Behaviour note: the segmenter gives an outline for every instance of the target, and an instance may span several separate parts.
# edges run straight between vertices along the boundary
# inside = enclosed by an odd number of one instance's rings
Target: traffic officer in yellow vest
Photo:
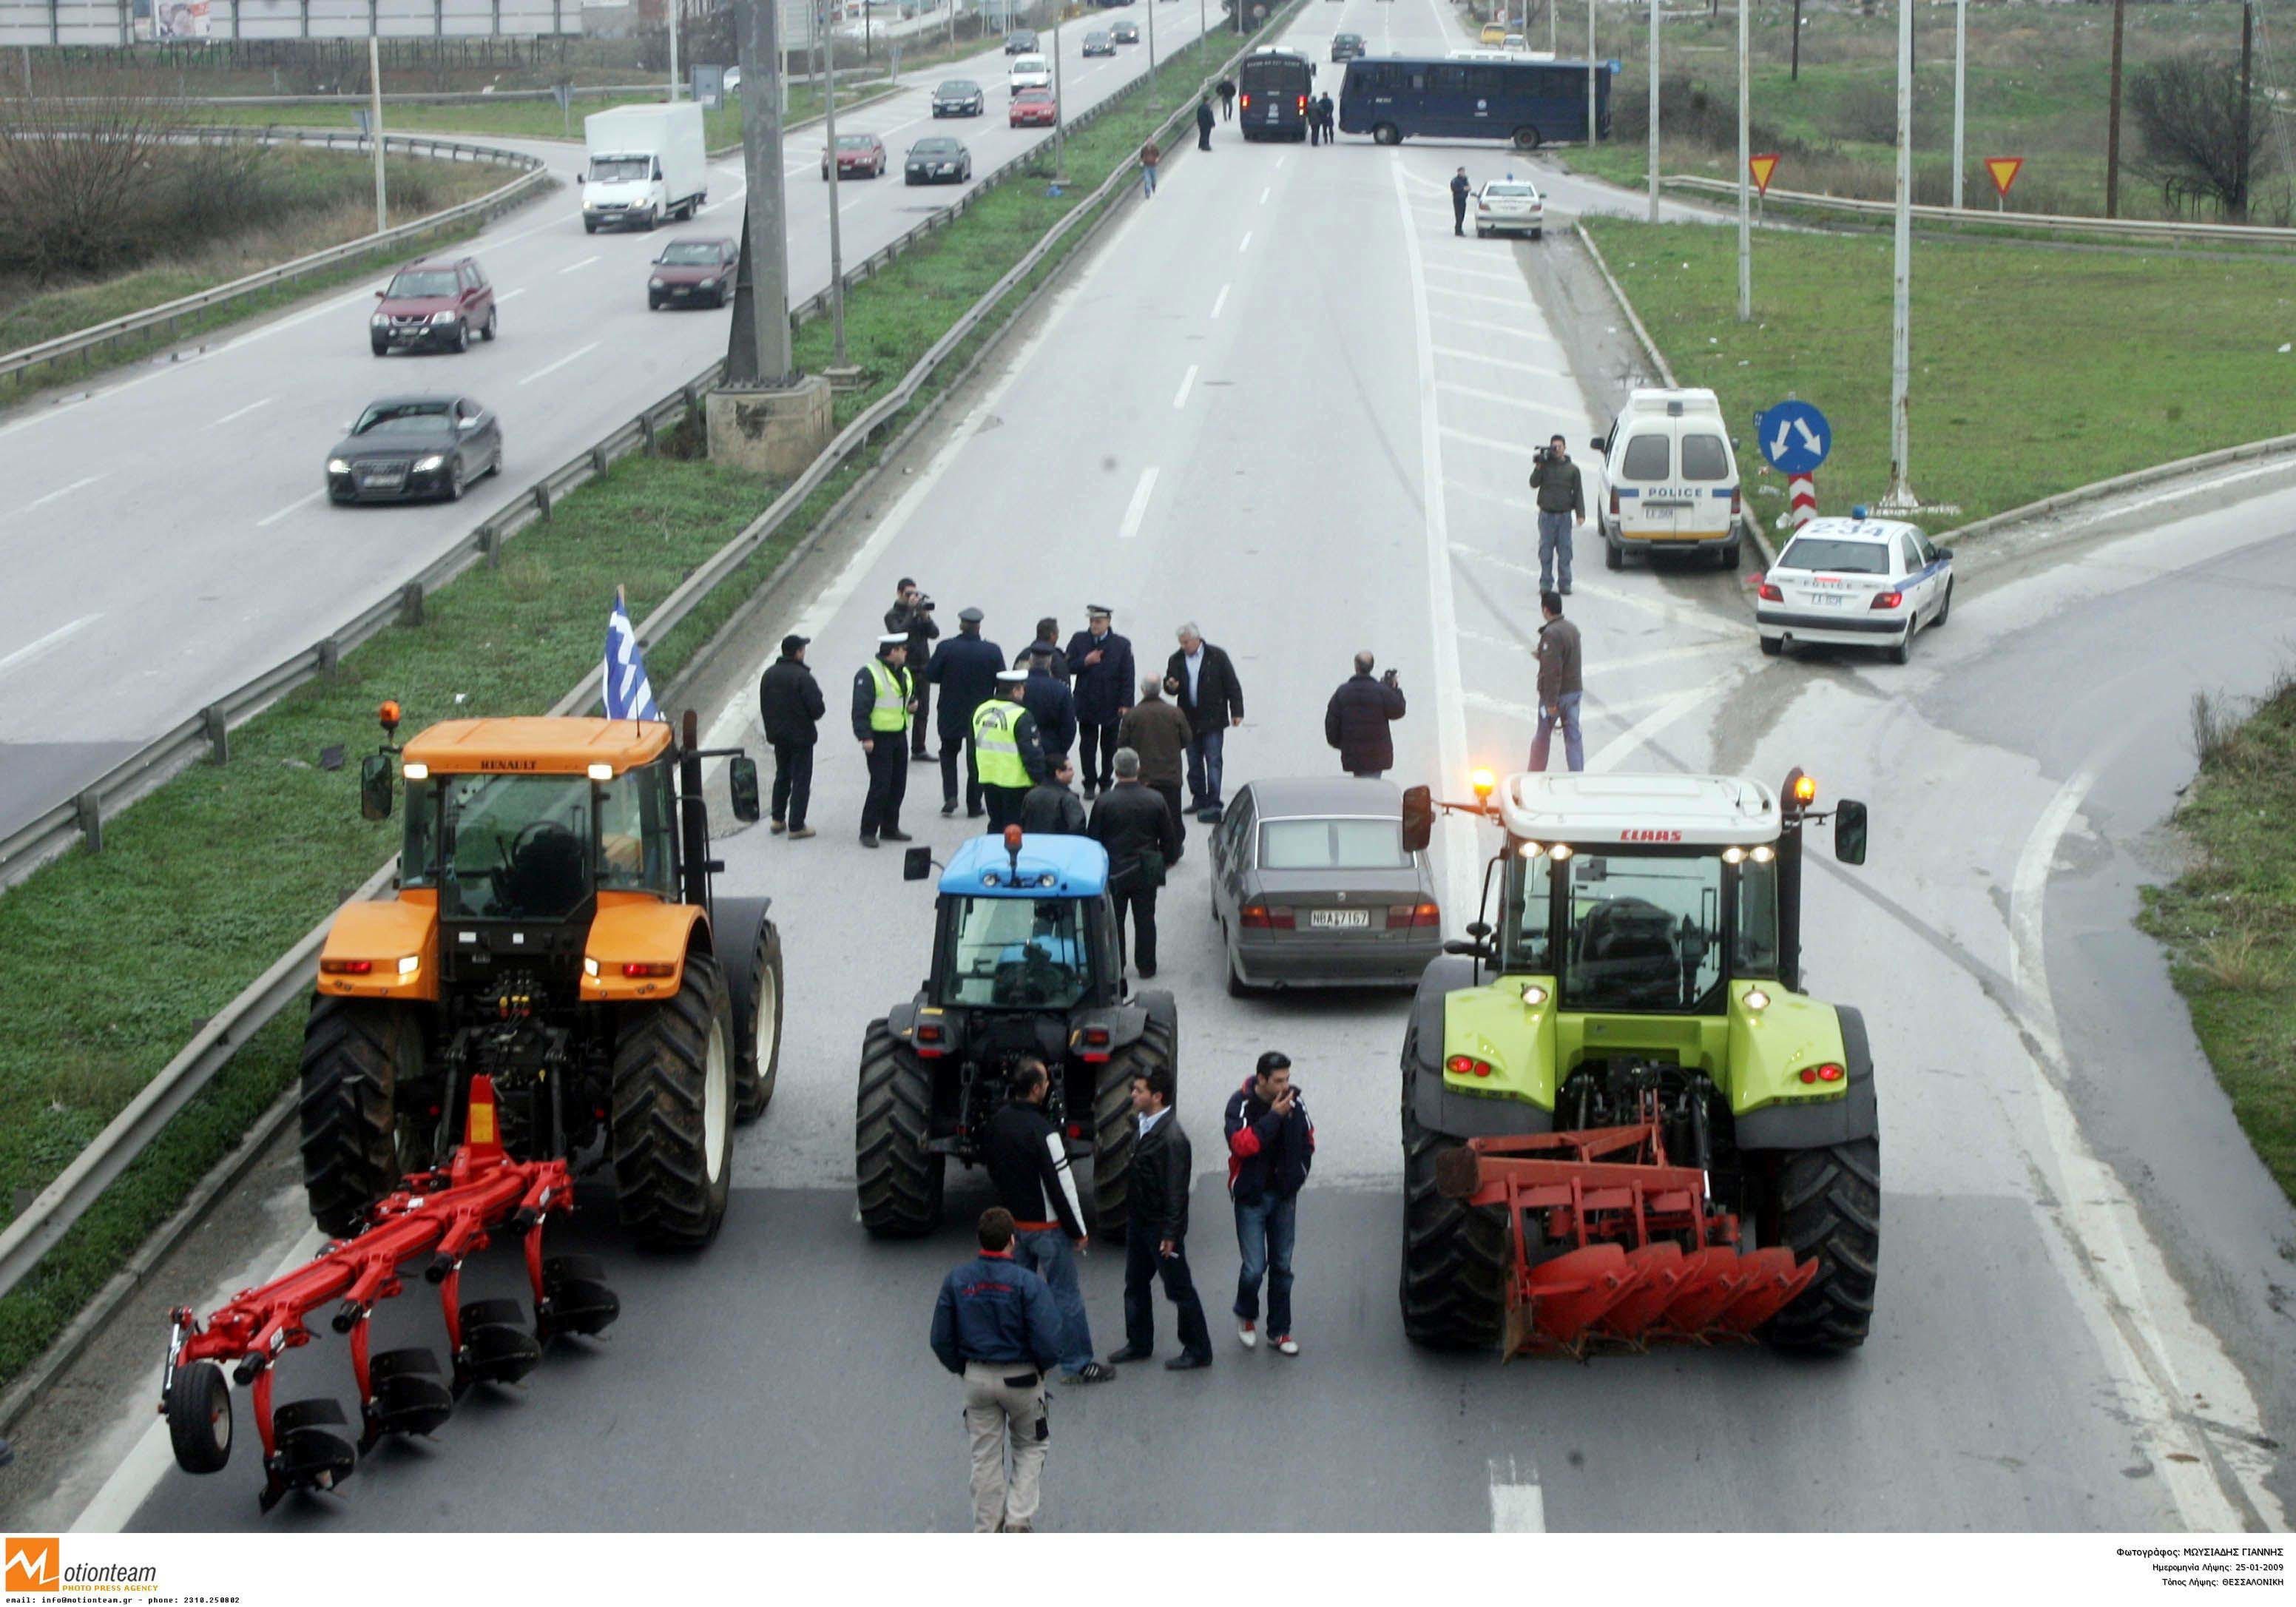
[[[869,779],[860,826],[861,845],[874,849],[882,840],[903,843],[912,839],[899,829],[899,809],[906,790],[908,760],[907,731],[915,705],[912,676],[905,667],[909,635],[905,632],[880,636],[876,656],[856,675],[850,711],[854,734],[865,756]]]
[[[974,747],[992,834],[1019,822],[1022,802],[1029,788],[1044,779],[1047,773],[1037,721],[1021,701],[1029,673],[1024,669],[1007,669],[997,675],[997,696],[977,709],[972,724]]]

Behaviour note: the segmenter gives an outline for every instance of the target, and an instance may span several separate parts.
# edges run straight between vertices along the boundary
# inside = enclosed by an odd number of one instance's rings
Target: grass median
[[[1912,295],[1911,480],[1924,500],[1957,504],[1961,512],[1923,521],[1933,530],[1977,520],[2043,496],[2158,463],[2296,430],[2296,307],[2284,266],[2139,252],[2090,252],[2014,242],[1920,239],[1915,246]],[[1750,487],[1783,490],[1783,480],[1760,464],[1751,426],[1753,413],[1792,395],[1822,407],[1836,432],[1830,457],[1816,477],[1820,512],[1838,514],[1882,496],[1889,480],[1892,248],[1888,239],[1757,232],[1753,242],[1754,323],[1736,323],[1736,232],[1704,224],[1656,225],[1591,217],[1585,225],[1682,383],[1717,390]],[[1773,527],[1784,498],[1756,492],[1752,510]]]
[[[2175,817],[2194,851],[2191,866],[2171,886],[2148,890],[2141,924],[2169,948],[2172,980],[2187,1002],[2196,1035],[2251,1141],[2285,1193],[2296,1201],[2296,869],[2285,849],[2296,830],[2296,673],[2288,673],[2243,721],[2205,695],[2196,698],[2194,725],[2201,773]]]
[[[619,463],[508,545],[499,569],[473,570],[430,598],[422,627],[391,630],[346,657],[333,678],[301,688],[234,734],[232,763],[190,770],[107,824],[102,856],[70,855],[0,898],[0,1209],[12,1214],[70,1162],[198,1029],[396,850],[396,827],[358,818],[355,757],[377,737],[373,709],[386,696],[402,701],[411,731],[441,718],[545,709],[596,662],[612,587],[623,584],[638,619],[771,503],[773,483],[704,462],[641,457]],[[1067,185],[1055,196],[1041,176],[1016,176],[847,298],[848,351],[865,386],[836,404],[840,424],[883,393],[1063,215],[1075,209],[1234,45],[1224,39],[1176,54],[1153,94],[1132,94],[1066,141]],[[22,1372],[294,1077],[301,1017],[291,1010],[252,1039],[22,1283],[0,1300],[0,1387]],[[873,462],[891,430],[822,486],[758,553],[646,656],[656,685],[667,685]],[[1082,228],[1070,232],[944,365],[914,406],[927,403],[1076,248]],[[828,365],[832,332],[818,320],[800,331],[797,357],[808,372]],[[352,756],[339,771],[321,767],[322,750],[340,743]],[[389,510],[357,510],[342,517],[387,522]]]

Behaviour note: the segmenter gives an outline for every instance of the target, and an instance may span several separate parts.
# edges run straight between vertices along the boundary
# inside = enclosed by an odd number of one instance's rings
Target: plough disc
[[[1636,1273],[1639,1283],[1632,1293],[1611,1308],[1595,1326],[1601,1336],[1632,1342],[1639,1342],[1673,1301],[1685,1275],[1684,1253],[1679,1246],[1671,1242],[1647,1244],[1628,1254],[1628,1264]]]
[[[1749,1336],[1802,1292],[1815,1277],[1818,1265],[1813,1260],[1797,1265],[1791,1250],[1767,1247],[1740,1257],[1743,1280],[1739,1294],[1718,1318],[1718,1324],[1726,1332]]]

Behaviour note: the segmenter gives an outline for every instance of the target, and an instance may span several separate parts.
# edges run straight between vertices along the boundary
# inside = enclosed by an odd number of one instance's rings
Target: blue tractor
[[[1106,850],[1087,838],[1021,832],[1016,828],[965,842],[940,873],[931,974],[914,998],[871,1023],[865,1037],[857,1098],[857,1193],[862,1223],[875,1236],[914,1236],[931,1232],[940,1219],[947,1160],[978,1164],[988,1122],[1005,1099],[1012,1068],[1025,1055],[1041,1056],[1053,1074],[1047,1113],[1065,1134],[1071,1159],[1091,1159],[1093,1229],[1099,1236],[1120,1237],[1127,1223],[1132,1123],[1128,1093],[1133,1078],[1160,1066],[1177,1070],[1177,1007],[1167,991],[1128,992],[1108,885]],[[907,880],[926,880],[933,865],[926,849],[911,849],[904,864]]]

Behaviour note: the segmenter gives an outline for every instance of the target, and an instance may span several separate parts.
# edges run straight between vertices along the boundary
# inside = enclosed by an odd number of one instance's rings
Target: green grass
[[[1960,504],[1962,513],[1929,525],[1961,524],[2073,487],[2170,459],[2296,430],[2296,357],[2275,349],[2296,338],[2296,294],[2284,266],[2262,261],[2202,261],[2149,252],[2094,252],[1923,237],[1916,242],[1913,272],[1912,481],[1924,500]],[[1830,460],[1816,476],[1821,506],[1829,514],[1878,497],[1888,488],[1891,247],[1887,238],[1756,233],[1753,244],[1754,324],[1736,323],[1735,231],[1706,225],[1658,225],[1591,217],[1586,225],[1683,384],[1716,389],[1751,483],[1759,460],[1749,425],[1753,411],[1793,395],[1822,406],[1837,432]],[[1764,496],[1754,506],[1767,521],[1784,504]]]
[[[2195,1031],[2245,1133],[2285,1193],[2296,1201],[2296,865],[2285,850],[2296,824],[2296,682],[2285,676],[2248,719],[2236,725],[2203,697],[2196,702],[2195,736],[2202,756],[2200,775],[2175,817],[2195,851],[2195,862],[2176,883],[2149,890],[2140,923],[2168,947],[2173,981],[2187,1002]]]
[[[474,570],[428,600],[423,626],[390,631],[346,657],[333,679],[303,687],[234,734],[232,763],[190,770],[107,824],[104,854],[67,856],[0,899],[0,1213],[53,1178],[209,1018],[396,851],[396,828],[357,817],[355,756],[377,736],[372,709],[386,696],[401,700],[410,730],[445,717],[545,709],[595,662],[612,587],[623,584],[640,619],[699,562],[768,505],[774,485],[702,461],[626,459],[509,545],[499,569]],[[1176,56],[1157,105],[1132,96],[1066,142],[1070,185],[1056,199],[1041,181],[1016,176],[848,297],[849,349],[867,386],[836,404],[840,424],[888,389],[1037,240],[1185,100],[1231,42]],[[0,1386],[22,1371],[294,1077],[301,1021],[291,1010],[251,1042],[0,1307]],[[828,480],[735,575],[646,656],[656,685],[666,685],[882,452],[891,430]],[[1078,227],[1008,296],[917,398],[923,406],[1076,247]],[[800,332],[798,362],[811,372],[829,362],[831,330],[819,320]],[[353,756],[340,771],[319,768],[321,750],[346,744]]]

